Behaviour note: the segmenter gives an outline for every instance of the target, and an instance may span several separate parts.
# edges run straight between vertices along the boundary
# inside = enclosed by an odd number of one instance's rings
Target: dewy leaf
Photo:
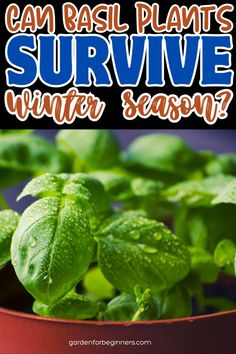
[[[194,181],[188,181],[176,184],[177,185],[172,186],[162,193],[169,201],[174,202],[179,202],[184,204],[188,206],[209,206],[216,203],[216,197],[221,194],[224,189],[231,183],[236,180],[233,176],[228,176],[218,175],[220,176],[210,177],[202,180]]]
[[[33,305],[33,311],[37,314],[44,317],[67,319],[81,320],[90,319],[95,317],[98,310],[97,304],[93,301],[85,296],[76,294],[69,294],[57,303],[53,305],[46,305],[36,300]]]
[[[99,228],[97,231],[99,232],[112,224],[112,223],[121,218],[127,218],[125,219],[136,217],[142,217],[147,218],[147,215],[145,211],[143,210],[128,210],[124,211],[124,210],[118,208],[114,208],[111,213],[110,216],[105,219],[104,219]]]
[[[214,205],[224,203],[229,203],[236,204],[236,178],[228,184],[221,192],[217,197],[213,199],[212,204]]]
[[[97,170],[98,169],[108,169],[113,166],[117,164],[119,159],[119,145],[116,138],[112,132],[108,130],[63,130],[58,133],[57,138],[58,145],[69,154],[71,155],[74,161],[74,172]]]
[[[18,197],[17,200],[18,201],[25,197],[31,195],[29,196],[37,197],[41,198],[49,196],[59,196],[62,194],[62,190],[65,183],[65,179],[63,178],[58,174],[49,174],[47,173],[40,176],[34,178],[29,182],[26,185],[23,190]]]
[[[28,195],[41,198],[47,196],[69,196],[78,197],[82,200],[91,202],[95,209],[99,213],[105,213],[109,208],[109,201],[104,189],[103,185],[96,179],[91,176],[83,174],[45,174],[31,180],[25,187],[22,192],[18,197],[17,200],[19,200]]]
[[[215,250],[214,254],[214,258],[217,265],[227,274],[231,276],[235,276],[234,264],[236,256],[236,247],[235,243],[228,239],[224,239],[219,242]]]
[[[140,173],[144,173],[144,169],[156,172],[164,173],[163,177],[167,175],[173,178],[174,176],[179,177],[191,174],[194,169],[202,167],[201,165],[203,159],[200,155],[187,145],[185,141],[177,136],[164,134],[148,134],[140,137],[133,141],[126,151],[123,154],[123,160],[126,165],[134,169],[139,169]]]
[[[74,174],[69,178],[69,182],[64,188],[64,193],[68,193],[69,189],[73,190],[73,185],[75,185],[79,184],[88,190],[91,195],[91,201],[96,211],[101,214],[106,213],[109,209],[109,199],[107,195],[101,182],[100,182],[95,178],[91,176],[84,174]]]
[[[0,268],[2,268],[9,260],[10,262],[10,248],[12,236],[18,224],[20,216],[17,212],[10,210],[3,210],[5,211],[0,211]]]
[[[82,278],[88,269],[93,255],[94,243],[91,232],[88,218],[86,212],[77,199],[66,197],[62,198],[56,197],[47,197],[37,201],[27,208],[23,214],[17,229],[13,236],[11,249],[12,259],[12,263],[19,279],[28,291],[38,300],[46,304],[54,304],[69,292]]]
[[[202,283],[208,283],[208,284],[216,282],[217,279],[219,274],[219,268],[215,262],[213,256],[209,253],[203,249],[194,247],[190,247],[189,249],[191,256],[191,267],[193,271],[197,273]]]
[[[132,293],[135,286],[139,283],[144,289],[149,288],[156,293],[172,286],[183,278],[188,274],[190,261],[188,251],[170,231],[162,223],[139,216],[130,214],[128,217],[124,215],[108,224],[98,231],[96,239],[98,243],[98,262],[106,278],[118,289],[124,292]]]
[[[95,267],[90,270],[89,271],[85,276],[83,280],[83,286],[86,292],[91,295],[99,299],[109,299],[113,297],[115,293],[115,289],[114,288],[107,280],[102,273],[99,267]]]
[[[65,172],[71,167],[68,158],[51,143],[44,138],[31,134],[7,134],[0,136],[0,174],[1,172],[0,187],[2,188],[18,182],[36,173],[49,172],[55,173],[64,171]]]

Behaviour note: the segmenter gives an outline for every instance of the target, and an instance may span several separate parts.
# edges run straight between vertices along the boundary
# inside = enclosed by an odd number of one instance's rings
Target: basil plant
[[[236,157],[232,154],[223,157],[208,151],[196,151],[176,135],[150,134],[139,137],[124,151],[120,151],[119,144],[113,132],[101,130],[91,131],[61,130],[53,144],[31,132],[10,132],[0,135],[0,167],[3,171],[0,183],[2,188],[31,176],[31,180],[26,183],[17,200],[31,196],[33,201],[21,215],[3,205],[0,214],[0,270],[11,260],[18,279],[32,296],[33,311],[40,316],[82,320],[94,319],[106,321],[125,321],[156,320],[191,316],[194,312],[203,313],[210,307],[217,311],[222,311],[236,307],[231,298],[208,297],[205,290],[207,286],[216,284],[223,277],[235,278],[236,228],[236,178],[234,174],[236,167]]]

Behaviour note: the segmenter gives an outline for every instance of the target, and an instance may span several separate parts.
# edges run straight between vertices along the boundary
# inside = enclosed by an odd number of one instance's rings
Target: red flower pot
[[[215,314],[182,319],[141,322],[106,322],[84,321],[73,321],[42,318],[37,316],[6,310],[0,307],[0,353],[5,354],[28,354],[39,354],[43,353],[48,354],[85,353],[94,354],[99,353],[104,354],[108,353],[153,354],[236,354],[235,330],[236,320],[236,311]]]

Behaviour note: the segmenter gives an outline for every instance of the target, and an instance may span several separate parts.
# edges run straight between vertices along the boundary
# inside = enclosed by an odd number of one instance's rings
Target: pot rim
[[[23,312],[11,310],[0,307],[0,314],[16,317],[24,319],[39,321],[55,323],[68,324],[93,325],[98,326],[123,326],[128,327],[126,326],[148,325],[155,324],[153,325],[164,324],[171,324],[187,322],[191,323],[200,320],[215,318],[236,314],[236,309],[228,311],[204,315],[195,316],[182,318],[170,319],[157,320],[143,321],[131,322],[133,321],[106,321],[84,320],[70,320],[66,319],[54,318],[43,317],[32,314],[28,314]]]

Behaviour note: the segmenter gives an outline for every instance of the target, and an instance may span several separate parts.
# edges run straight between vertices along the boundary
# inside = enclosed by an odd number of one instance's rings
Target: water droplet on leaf
[[[155,233],[154,235],[154,239],[157,241],[161,240],[162,238],[162,234],[160,233]]]
[[[37,243],[37,241],[35,237],[30,237],[29,242],[29,246],[31,247],[35,247]]]
[[[132,239],[137,240],[140,238],[140,233],[137,231],[131,231],[129,234],[129,235]]]
[[[156,248],[148,246],[144,244],[139,244],[139,248],[143,250],[142,251],[149,254],[153,254],[158,252],[158,250]]]

